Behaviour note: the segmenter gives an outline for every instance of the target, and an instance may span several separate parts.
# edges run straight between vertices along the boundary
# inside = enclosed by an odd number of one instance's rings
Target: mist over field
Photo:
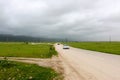
[[[66,39],[78,41],[82,40],[83,41],[107,41],[110,39],[114,41],[119,41],[120,39],[120,13],[120,0],[0,0],[0,34],[4,34],[19,35],[36,37],[53,38]]]

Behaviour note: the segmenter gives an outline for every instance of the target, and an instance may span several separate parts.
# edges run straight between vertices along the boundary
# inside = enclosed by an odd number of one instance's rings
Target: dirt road
[[[55,45],[57,51],[58,51],[61,58],[63,62],[63,65],[65,69],[65,80],[120,80],[120,56],[118,55],[114,55],[108,54],[97,52],[85,50],[74,48],[71,47],[69,50],[64,50],[62,49],[63,45]]]

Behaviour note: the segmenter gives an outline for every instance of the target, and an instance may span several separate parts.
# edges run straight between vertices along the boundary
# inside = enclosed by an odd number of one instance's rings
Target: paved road
[[[74,48],[71,47],[69,50],[66,50],[62,49],[63,45],[55,45],[56,49],[59,53],[59,55],[60,55],[63,62],[64,62],[64,66],[66,73],[65,71],[66,79],[67,80],[120,80],[120,56],[118,55],[114,55],[108,54],[92,51],[80,49]]]

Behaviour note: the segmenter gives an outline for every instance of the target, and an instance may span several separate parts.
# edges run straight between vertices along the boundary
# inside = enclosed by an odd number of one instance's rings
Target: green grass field
[[[68,44],[68,45],[78,48],[90,50],[103,52],[108,53],[120,55],[120,42],[70,42],[66,44]]]
[[[0,60],[0,80],[55,80],[53,79],[57,77],[61,74],[56,73],[53,69],[49,68],[40,67],[40,66],[33,64],[29,64],[17,62],[10,61],[4,60]]]
[[[34,44],[36,45],[21,43],[0,43],[0,56],[5,57],[3,56],[8,57],[27,57],[42,58],[49,58],[53,56],[51,55],[57,55],[57,53],[54,48],[54,47],[48,44]]]

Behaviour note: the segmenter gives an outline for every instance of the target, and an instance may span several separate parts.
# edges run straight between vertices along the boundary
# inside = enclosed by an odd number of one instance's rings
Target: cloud
[[[5,34],[24,35],[40,37],[59,38],[67,38],[73,40],[108,40],[108,36],[112,36],[113,40],[120,40],[120,38],[118,38],[120,35],[120,26],[119,28],[120,22],[120,1],[118,0],[57,0],[59,1],[53,0],[6,0],[0,0],[0,34]]]

